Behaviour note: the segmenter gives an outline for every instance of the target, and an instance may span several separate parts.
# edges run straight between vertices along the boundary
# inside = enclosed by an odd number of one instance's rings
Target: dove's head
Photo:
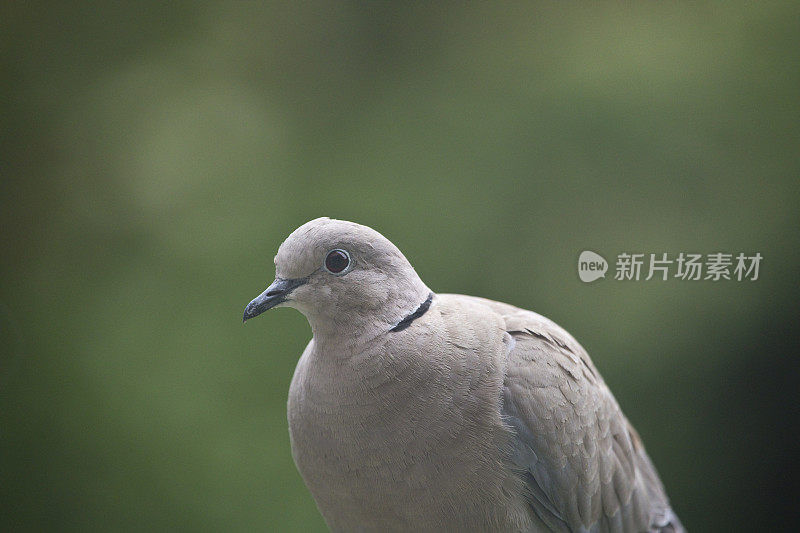
[[[318,218],[298,227],[281,245],[274,259],[276,271],[275,281],[260,295],[248,304],[244,313],[244,321],[256,316],[273,307],[284,306],[292,307],[302,312],[310,322],[314,335],[331,333],[356,325],[363,331],[374,329],[390,329],[427,299],[430,292],[408,261],[395,245],[376,231],[368,227],[350,222],[326,218]]]

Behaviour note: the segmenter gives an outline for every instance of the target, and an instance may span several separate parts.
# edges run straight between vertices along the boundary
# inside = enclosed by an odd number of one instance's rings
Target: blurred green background
[[[475,294],[533,309],[559,322],[584,344],[646,443],[679,515],[691,531],[787,531],[796,501],[788,465],[796,454],[797,321],[800,201],[800,6],[797,2],[601,5],[324,2],[291,3],[153,2],[129,3],[5,2],[0,9],[0,192],[0,529],[27,531],[313,531],[325,527],[289,456],[285,403],[294,366],[311,333],[298,312],[280,309],[241,327],[242,308],[273,278],[272,256],[286,235],[311,217],[330,216],[368,224],[394,240],[434,291]],[[764,258],[757,282],[578,281],[576,258],[586,248],[613,259],[619,252],[760,252]]]

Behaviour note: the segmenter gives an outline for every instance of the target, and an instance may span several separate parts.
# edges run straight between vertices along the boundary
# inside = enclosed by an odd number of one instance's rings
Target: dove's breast
[[[509,434],[499,415],[506,347],[501,327],[488,321],[472,321],[474,328],[447,327],[470,309],[438,303],[417,323],[403,331],[387,333],[385,339],[361,353],[342,358],[317,348],[312,340],[299,362],[289,391],[288,415],[293,457],[329,526],[335,530],[400,530],[529,529],[529,511],[522,496],[521,480],[507,470],[498,451],[507,448]]]

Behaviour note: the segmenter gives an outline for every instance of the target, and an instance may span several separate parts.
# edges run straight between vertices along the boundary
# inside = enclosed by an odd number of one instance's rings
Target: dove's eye
[[[345,271],[350,264],[350,255],[344,250],[336,249],[329,252],[326,257],[324,265],[329,272],[335,274],[339,274]]]

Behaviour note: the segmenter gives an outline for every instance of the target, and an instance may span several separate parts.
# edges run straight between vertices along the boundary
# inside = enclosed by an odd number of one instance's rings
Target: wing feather
[[[475,298],[503,317],[507,333],[514,338],[509,347],[503,393],[502,414],[506,422],[515,433],[512,462],[526,481],[529,503],[533,512],[553,531],[613,532],[617,531],[676,532],[684,530],[670,507],[665,491],[639,437],[626,418],[586,352],[566,331],[541,315],[497,302]]]

